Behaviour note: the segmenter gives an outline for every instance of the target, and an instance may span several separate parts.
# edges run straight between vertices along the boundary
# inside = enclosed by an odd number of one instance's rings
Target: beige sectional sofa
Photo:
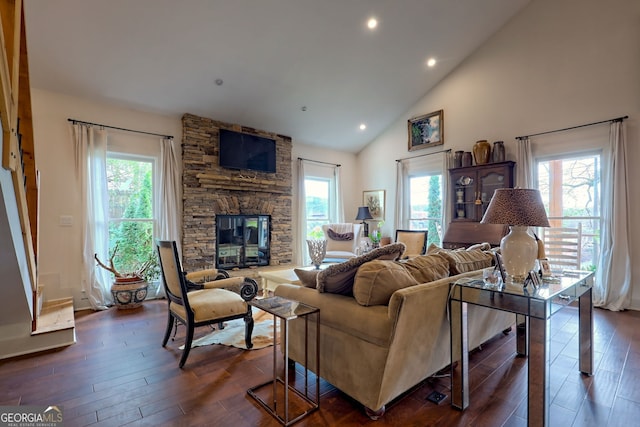
[[[487,262],[487,257],[479,262],[453,263],[449,254],[440,253],[413,258],[408,265],[394,261],[395,254],[384,253],[383,258],[371,256],[362,261],[362,257],[349,261],[355,268],[346,273],[352,277],[353,288],[351,296],[340,286],[341,294],[326,292],[336,271],[325,274],[332,266],[319,273],[316,278],[301,277],[306,286],[284,284],[277,287],[274,294],[305,303],[320,309],[320,376],[345,393],[364,405],[368,415],[375,419],[384,413],[385,405],[423,380],[450,365],[450,345],[448,307],[450,284],[459,278],[479,273],[472,271],[450,276],[449,271],[469,270]],[[474,306],[469,306],[469,344],[472,349],[510,327],[515,321],[515,315]],[[304,323],[300,318],[292,321],[289,330],[289,357],[299,363],[304,363]],[[437,272],[437,279],[426,282],[412,281],[399,268],[423,280],[433,271]],[[308,368],[316,370],[315,351],[310,351]],[[336,268],[338,280],[341,284],[345,281],[345,269]],[[315,328],[309,328],[309,343],[315,343]],[[443,265],[450,267],[447,272],[443,273]],[[458,253],[464,258],[469,258],[469,254]]]

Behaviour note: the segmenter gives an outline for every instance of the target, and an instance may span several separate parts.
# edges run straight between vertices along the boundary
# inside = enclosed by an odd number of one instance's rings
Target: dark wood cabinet
[[[492,224],[479,224],[496,189],[513,187],[514,181],[513,175],[515,162],[508,161],[477,166],[454,168],[449,170],[451,181],[450,197],[452,209],[452,221],[448,226],[443,239],[443,247],[450,249],[466,247],[476,243],[487,242],[494,246],[498,246],[502,237],[508,233],[508,226]]]
[[[507,161],[508,162],[493,163],[485,165],[455,168],[449,169],[451,186],[452,216],[452,222],[480,222],[496,189],[513,187],[513,174],[515,162]]]

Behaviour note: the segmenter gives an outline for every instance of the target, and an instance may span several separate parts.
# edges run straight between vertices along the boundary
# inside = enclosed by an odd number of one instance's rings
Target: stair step
[[[37,320],[37,329],[30,335],[34,335],[75,328],[73,301],[72,297],[67,298],[49,301],[44,302],[42,308],[41,312]]]

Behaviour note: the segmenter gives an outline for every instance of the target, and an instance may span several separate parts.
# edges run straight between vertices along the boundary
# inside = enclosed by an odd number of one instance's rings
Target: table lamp
[[[550,227],[539,189],[504,188],[496,190],[480,223],[510,225],[510,233],[501,239],[500,248],[505,270],[514,282],[523,282],[529,273],[534,267],[538,251],[537,241],[527,231],[529,226],[540,227]]]
[[[363,235],[364,237],[368,237],[368,225],[365,221],[369,219],[374,219],[373,218],[369,210],[368,206],[363,206],[358,208],[358,212],[356,217],[355,220],[361,220],[363,225]]]

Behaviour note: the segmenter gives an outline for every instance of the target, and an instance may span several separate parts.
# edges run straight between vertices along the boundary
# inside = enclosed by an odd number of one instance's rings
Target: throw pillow
[[[426,254],[432,254],[437,253],[441,250],[443,250],[442,248],[438,246],[434,243],[432,243],[428,246]]]
[[[330,239],[338,241],[348,241],[353,240],[354,236],[353,232],[342,233],[338,233],[333,230],[334,229],[328,228],[327,230],[327,234]]]
[[[401,257],[406,247],[403,243],[396,243],[384,246],[373,250],[363,255],[352,258],[342,263],[331,265],[317,274],[317,288],[319,292],[335,293],[345,295],[352,295],[352,291],[354,280],[358,267],[367,262],[377,259],[381,259],[396,260]]]
[[[374,260],[361,265],[358,269],[355,275],[353,287],[353,293],[354,297],[359,304],[364,306],[381,305],[387,305],[392,295],[396,290],[419,284],[403,267],[400,263],[388,260]]]
[[[465,250],[440,250],[438,253],[448,259],[449,263],[450,274],[453,275],[478,270],[492,266],[493,256],[490,254],[480,250],[473,250],[469,251]]]
[[[400,261],[399,264],[419,283],[427,283],[444,278],[449,276],[449,268],[450,270],[449,260],[440,254],[431,254],[427,255],[417,256],[405,261]]]
[[[311,288],[315,288],[317,283],[317,276],[320,270],[309,270],[294,268],[294,272],[300,280],[303,286]]]

